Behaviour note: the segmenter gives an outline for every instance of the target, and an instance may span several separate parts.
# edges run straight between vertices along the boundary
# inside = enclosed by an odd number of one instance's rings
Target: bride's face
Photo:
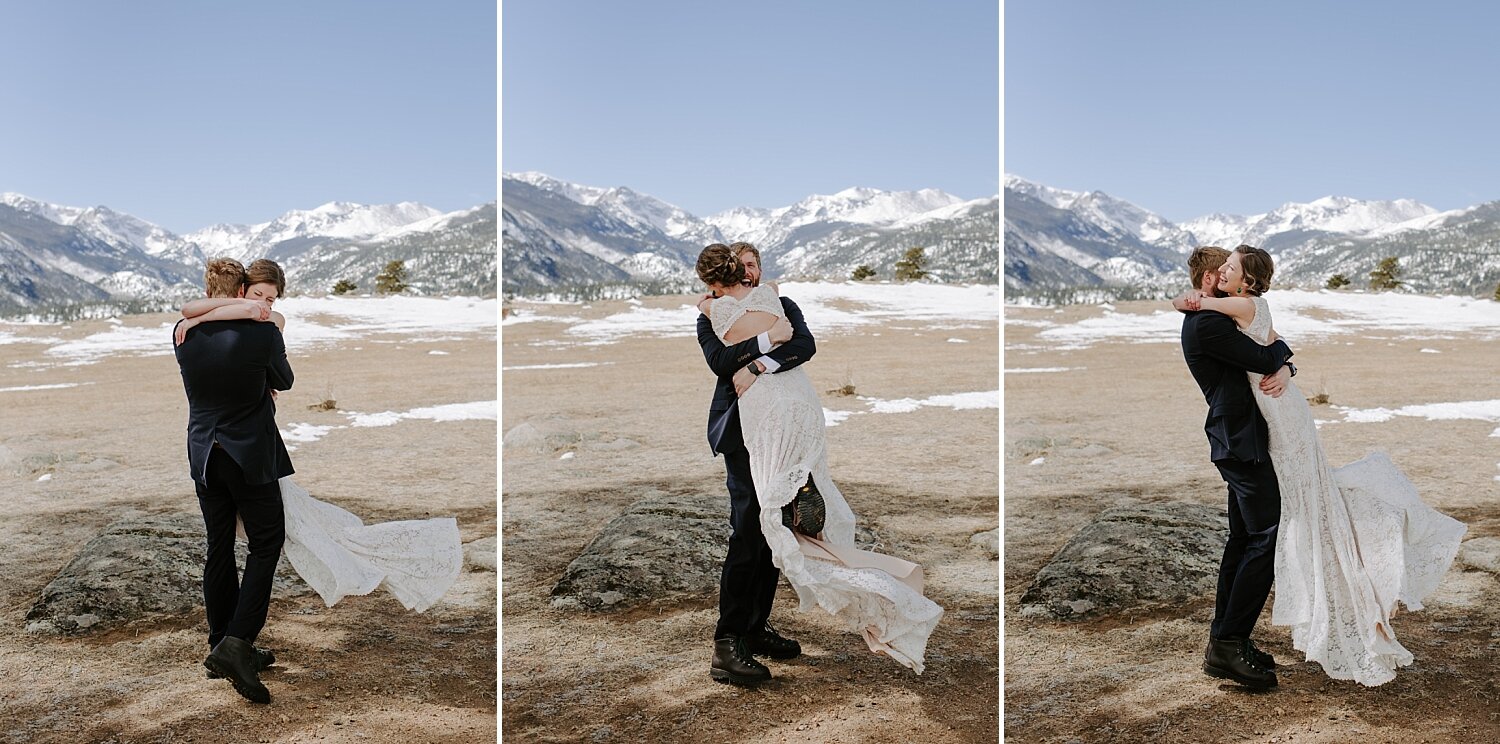
[[[1236,294],[1237,290],[1244,285],[1244,277],[1241,265],[1241,253],[1233,252],[1220,269],[1220,279],[1218,285],[1219,290],[1231,295]]]
[[[251,285],[247,287],[245,292],[244,297],[248,299],[264,301],[269,305],[273,304],[278,296],[276,285],[268,282],[264,282]]]

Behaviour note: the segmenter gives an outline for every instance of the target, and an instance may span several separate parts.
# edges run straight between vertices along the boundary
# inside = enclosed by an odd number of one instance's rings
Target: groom
[[[721,574],[719,612],[710,672],[713,679],[740,684],[757,684],[771,678],[771,673],[754,655],[786,660],[800,655],[800,644],[777,633],[768,623],[779,574],[760,528],[758,499],[751,475],[749,455],[743,440],[736,401],[760,375],[789,370],[812,358],[816,346],[797,305],[785,297],[780,299],[786,317],[760,336],[726,347],[715,334],[708,316],[699,314],[696,333],[707,363],[718,378],[709,412],[708,437],[712,452],[724,455],[732,532]],[[740,242],[727,247],[745,264],[745,284],[758,286],[761,275],[760,254],[751,244]]]
[[[175,350],[189,404],[188,441],[189,464],[208,535],[203,585],[211,651],[204,663],[210,674],[228,678],[238,693],[256,703],[269,703],[271,697],[257,674],[273,660],[269,652],[252,646],[268,615],[272,580],[284,540],[284,518],[278,479],[294,472],[276,425],[271,390],[290,390],[293,380],[282,335],[274,324],[247,319],[202,324],[192,328]],[[246,274],[242,266],[231,258],[210,261],[204,275],[209,297],[237,297]],[[243,524],[250,545],[242,580],[237,574],[234,551],[237,516]]]
[[[1266,375],[1259,386],[1266,393],[1278,398],[1294,368],[1287,360],[1293,353],[1281,339],[1264,347],[1240,331],[1228,316],[1212,311],[1186,312],[1181,334],[1183,355],[1210,408],[1204,427],[1211,447],[1211,458],[1228,487],[1229,536],[1221,563],[1214,616],[1203,667],[1206,674],[1258,689],[1277,686],[1273,660],[1256,646],[1250,637],[1273,584],[1275,546],[1280,517],[1280,496],[1276,474],[1269,455],[1267,424],[1259,410],[1245,373],[1251,371]],[[1194,288],[1207,294],[1218,294],[1219,270],[1230,254],[1219,247],[1196,248],[1188,261]]]

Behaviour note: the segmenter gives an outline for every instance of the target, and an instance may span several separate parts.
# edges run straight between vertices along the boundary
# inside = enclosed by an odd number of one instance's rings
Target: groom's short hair
[[[1227,260],[1231,252],[1218,246],[1203,246],[1195,249],[1190,256],[1188,263],[1193,289],[1199,288],[1206,273],[1210,271],[1217,271]]]
[[[207,263],[204,274],[205,287],[208,296],[219,298],[232,298],[238,296],[239,292],[245,281],[246,271],[243,265],[235,259],[226,257],[213,258]]]
[[[756,258],[758,264],[761,259],[760,252],[751,244],[747,242],[736,242],[729,245],[729,249],[736,258],[742,253],[747,251],[753,254]]]

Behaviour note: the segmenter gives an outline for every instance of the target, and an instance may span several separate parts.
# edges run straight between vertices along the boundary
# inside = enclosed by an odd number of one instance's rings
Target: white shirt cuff
[[[764,355],[757,358],[757,360],[766,368],[763,374],[769,374],[774,373],[780,368],[780,363],[768,356]]]
[[[759,351],[763,354],[768,353],[773,347],[773,346],[769,338],[769,332],[763,332],[757,336]]]

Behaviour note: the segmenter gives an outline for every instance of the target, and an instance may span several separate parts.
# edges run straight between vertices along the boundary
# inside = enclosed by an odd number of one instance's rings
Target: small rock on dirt
[[[1481,537],[1462,542],[1457,558],[1459,563],[1470,568],[1500,574],[1500,537]]]
[[[465,563],[470,571],[485,570],[493,572],[497,571],[497,536],[491,536],[472,541],[464,546]]]
[[[998,559],[999,555],[999,527],[991,530],[975,534],[970,539],[970,544],[979,548],[986,552],[994,559]]]

